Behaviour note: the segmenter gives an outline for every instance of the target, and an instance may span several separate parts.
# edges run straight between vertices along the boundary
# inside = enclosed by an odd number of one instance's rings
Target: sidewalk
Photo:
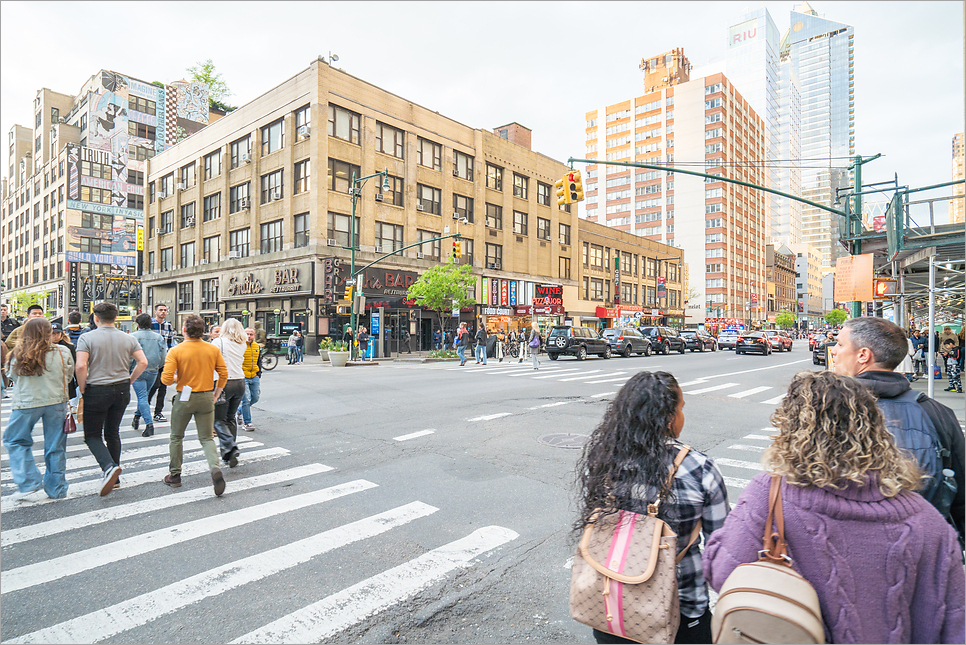
[[[961,394],[954,392],[947,392],[943,391],[948,385],[946,378],[934,379],[934,399],[952,409],[961,423],[966,422],[966,394]],[[911,388],[927,394],[928,386],[928,380],[923,377],[911,384]]]

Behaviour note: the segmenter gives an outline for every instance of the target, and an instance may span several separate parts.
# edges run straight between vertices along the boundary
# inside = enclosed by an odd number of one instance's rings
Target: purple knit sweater
[[[964,570],[955,533],[931,504],[915,493],[904,493],[890,499],[883,496],[876,485],[852,485],[840,490],[782,484],[782,492],[786,542],[796,570],[814,586],[820,601],[828,643],[965,643]],[[770,475],[760,472],[746,487],[722,528],[712,534],[703,555],[704,576],[717,592],[737,565],[758,560],[767,512]]]

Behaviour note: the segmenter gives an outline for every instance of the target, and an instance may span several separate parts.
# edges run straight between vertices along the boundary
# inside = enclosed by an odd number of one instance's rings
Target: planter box
[[[333,367],[344,367],[348,361],[350,353],[347,351],[342,352],[338,351],[328,351],[328,359]]]
[[[328,361],[329,359],[329,354],[328,350],[320,350],[320,356],[322,361]]]

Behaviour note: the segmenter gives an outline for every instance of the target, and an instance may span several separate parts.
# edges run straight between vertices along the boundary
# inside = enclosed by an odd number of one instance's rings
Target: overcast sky
[[[144,80],[169,82],[187,77],[186,67],[211,57],[233,93],[228,103],[242,105],[306,68],[319,55],[339,54],[337,67],[404,98],[475,128],[492,128],[514,120],[533,130],[532,149],[562,161],[584,155],[584,112],[642,94],[641,59],[681,46],[696,69],[724,56],[728,26],[745,11],[766,6],[781,34],[789,27],[789,13],[799,2],[282,2],[5,2],[0,3],[0,121],[4,134],[16,123],[32,126],[32,101],[39,87],[75,94],[88,77],[103,67]],[[855,27],[856,151],[865,157],[881,152],[885,157],[863,167],[865,182],[889,180],[898,172],[900,185],[923,186],[951,180],[951,139],[964,129],[964,2],[837,2],[814,0],[811,5],[821,16]]]

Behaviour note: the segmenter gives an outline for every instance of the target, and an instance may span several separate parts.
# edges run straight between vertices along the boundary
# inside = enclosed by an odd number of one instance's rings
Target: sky
[[[103,68],[144,80],[169,82],[188,77],[187,68],[210,57],[232,92],[228,104],[243,105],[303,70],[320,55],[338,54],[337,68],[470,127],[489,129],[514,121],[532,129],[532,149],[561,161],[584,156],[585,112],[644,94],[640,60],[681,46],[696,70],[725,58],[728,26],[745,11],[766,7],[781,34],[789,27],[789,14],[800,2],[474,2],[13,2],[0,2],[0,128],[6,134],[14,124],[32,126],[32,100],[40,87],[75,94],[88,77]],[[883,157],[862,167],[864,183],[899,179],[900,185],[925,186],[951,180],[951,137],[964,129],[964,2],[862,2],[815,0],[810,3],[820,16],[855,27],[856,153]]]

